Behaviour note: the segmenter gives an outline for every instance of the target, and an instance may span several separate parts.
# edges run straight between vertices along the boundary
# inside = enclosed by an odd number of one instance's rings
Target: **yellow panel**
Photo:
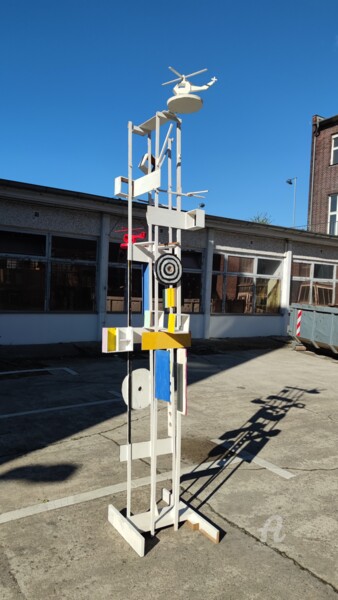
[[[115,352],[116,350],[116,328],[108,328],[107,337],[107,348],[108,352]]]
[[[175,332],[176,318],[176,314],[172,313],[171,312],[168,316],[168,332],[173,333]]]
[[[151,332],[144,332],[142,335],[142,341],[141,350],[150,350],[167,349],[178,348],[191,347],[191,333],[187,333]]]
[[[165,308],[171,308],[176,307],[176,288],[169,288],[165,289]]]

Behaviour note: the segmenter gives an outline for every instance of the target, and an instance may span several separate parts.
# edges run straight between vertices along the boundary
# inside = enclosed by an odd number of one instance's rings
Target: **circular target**
[[[181,263],[179,259],[176,255],[172,254],[163,254],[155,261],[154,268],[155,276],[159,282],[165,285],[172,285],[177,284],[180,280],[182,276],[182,267]]]
[[[131,408],[135,410],[143,409],[150,404],[150,370],[142,368],[132,371],[131,376]],[[128,404],[128,387],[129,379],[128,375],[124,379],[122,385],[122,395],[126,404]]]

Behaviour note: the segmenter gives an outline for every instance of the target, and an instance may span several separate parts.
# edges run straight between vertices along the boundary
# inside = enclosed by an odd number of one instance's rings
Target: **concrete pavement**
[[[183,525],[177,533],[170,528],[158,532],[155,539],[148,539],[148,554],[141,560],[106,521],[109,501],[121,508],[125,507],[125,464],[118,463],[119,447],[126,439],[125,407],[120,398],[120,386],[125,373],[125,361],[118,356],[100,357],[65,356],[61,359],[37,357],[28,362],[1,368],[8,373],[0,376],[0,504],[0,596],[1,600],[90,599],[184,598],[211,599],[329,599],[338,597],[338,477],[338,435],[337,364],[336,359],[274,346],[270,348],[222,347],[218,353],[191,351],[189,362],[189,415],[183,419],[182,460],[182,497],[223,530],[219,546]],[[148,507],[148,460],[133,462],[134,495],[132,508],[136,513]],[[149,439],[149,416],[147,410],[135,412],[134,441]],[[170,484],[171,458],[159,457],[160,488]],[[166,435],[166,405],[159,410],[159,435]],[[41,371],[7,374],[23,368]],[[142,358],[135,359],[135,367],[144,366]]]

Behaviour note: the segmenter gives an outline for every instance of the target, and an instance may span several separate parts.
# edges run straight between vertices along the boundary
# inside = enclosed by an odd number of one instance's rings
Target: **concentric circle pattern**
[[[177,284],[180,280],[182,276],[182,267],[181,263],[179,259],[176,255],[172,254],[163,254],[155,261],[154,268],[155,275],[157,280],[164,285],[172,285]]]

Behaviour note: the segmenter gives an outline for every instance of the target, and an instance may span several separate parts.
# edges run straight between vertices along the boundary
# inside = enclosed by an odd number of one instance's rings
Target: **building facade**
[[[0,345],[16,345],[100,341],[103,327],[126,325],[126,250],[121,247],[127,223],[127,201],[4,180],[0,180]],[[202,231],[182,231],[182,311],[190,314],[191,331],[194,338],[211,338],[286,335],[290,302],[311,302],[318,305],[338,303],[338,247],[334,236],[206,215],[206,227]],[[134,327],[143,325],[142,265],[134,262],[132,280],[132,306]],[[145,204],[134,202],[134,227],[147,232]]]
[[[320,233],[327,233],[333,235],[338,235],[338,115],[329,118],[325,118],[315,115],[312,121],[312,134],[311,157],[310,180],[308,216],[308,230]]]

